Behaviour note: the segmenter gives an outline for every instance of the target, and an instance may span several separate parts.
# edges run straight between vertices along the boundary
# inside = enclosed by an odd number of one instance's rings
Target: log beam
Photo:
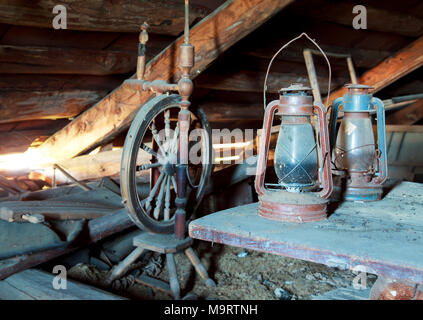
[[[40,143],[46,140],[52,133],[47,130],[20,130],[22,131],[3,132],[1,133],[2,141],[0,145],[0,155],[12,153],[21,153],[25,151],[32,145],[36,143]]]
[[[180,34],[184,28],[184,3],[179,1],[161,0],[150,1],[148,0],[130,0],[110,1],[96,0],[84,1],[64,0],[59,3],[66,7],[67,19],[67,29],[71,30],[92,31],[121,32],[139,32],[141,24],[145,21],[149,22],[151,32],[154,33],[176,35]],[[57,14],[53,14],[52,10],[58,3],[54,0],[26,1],[16,1],[2,0],[0,3],[0,23],[35,27],[52,28],[52,24],[53,20]],[[204,17],[206,13],[203,7],[190,5],[190,24],[196,19]]]
[[[61,160],[71,158],[83,152],[101,144],[117,135],[124,128],[128,126],[139,108],[144,103],[151,97],[151,93],[147,92],[139,93],[127,90],[120,86],[98,103],[78,117],[67,126],[48,139],[39,149],[42,155],[49,159]],[[207,68],[219,55],[259,26],[290,3],[293,0],[235,0],[226,2],[192,28],[190,32],[190,40],[196,50],[196,59],[192,74],[193,78]],[[179,73],[177,59],[179,55],[179,48],[183,41],[183,37],[180,37],[146,65],[145,80],[161,79],[167,81],[173,81],[178,78]]]
[[[195,84],[197,87],[201,88],[217,90],[243,92],[253,92],[262,93],[263,91],[265,72],[258,72],[246,71],[233,72],[228,74],[221,74],[208,72],[204,77],[199,77]],[[267,81],[267,93],[278,93],[281,88],[287,87],[293,83],[300,83],[306,86],[310,86],[309,79],[307,74],[289,73],[282,73],[270,72]],[[321,92],[327,92],[327,78],[323,76],[318,76]],[[332,79],[332,84],[342,85],[347,81],[347,77],[343,79]]]
[[[32,76],[20,75],[4,75],[0,77],[0,123],[39,119],[54,119],[74,117],[84,111],[102,98],[120,82],[118,78],[110,77],[84,76],[46,76],[36,75]]]
[[[362,68],[369,68],[373,67],[379,63],[384,59],[392,55],[393,52],[381,50],[374,50],[358,48],[349,48],[327,45],[318,43],[326,53],[350,54],[353,60],[355,67]],[[274,44],[269,43],[262,46],[244,48],[241,52],[246,55],[267,59],[271,59],[274,53],[280,48],[281,44],[287,43],[290,39],[281,39]],[[281,55],[277,56],[277,60],[283,60],[295,62],[304,63],[304,59],[301,53],[305,46],[294,43],[287,47],[286,50]],[[346,63],[344,59],[331,59],[331,65],[344,65],[346,69]],[[316,48],[312,46],[308,46],[312,49]]]
[[[372,86],[374,88],[373,92],[377,92],[409,73],[423,65],[423,36],[422,36],[403,49],[401,50],[391,57],[387,58],[375,67],[369,70],[359,77],[358,83]],[[330,97],[331,101],[335,100],[336,98],[341,97],[347,92],[347,89],[341,88],[332,93]]]
[[[365,5],[367,13],[367,30],[391,33],[413,37],[419,37],[423,32],[423,19],[410,15],[378,8],[367,5]],[[318,1],[307,2],[307,4],[299,3],[295,8],[291,8],[293,13],[322,20],[336,23],[350,27],[352,27],[352,21],[356,15],[352,11],[355,4],[351,3],[341,2],[336,3],[318,0]]]
[[[236,121],[255,120],[262,120],[264,115],[264,111],[263,104],[258,103],[254,104],[237,104],[221,102],[207,102],[197,104],[203,109],[206,114],[208,121],[213,123],[214,122]]]
[[[39,47],[35,46],[18,46],[0,45],[0,73],[23,74],[75,74],[98,75],[122,74],[135,72],[136,53],[134,49],[134,54],[123,52],[100,50],[87,50],[71,48]]]

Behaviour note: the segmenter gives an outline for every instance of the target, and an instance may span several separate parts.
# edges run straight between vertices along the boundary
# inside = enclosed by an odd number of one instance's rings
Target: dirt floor
[[[217,288],[206,287],[204,283],[194,270],[186,256],[178,253],[175,257],[181,289],[182,297],[198,299],[223,300],[232,299],[238,300],[263,299],[299,300],[308,299],[336,288],[351,287],[356,274],[351,271],[340,270],[309,262],[238,248],[203,242],[197,242],[194,248],[211,276],[217,282]],[[134,268],[126,278],[113,284],[113,288],[103,283],[108,271],[100,271],[94,267],[80,264],[72,268],[68,273],[71,278],[94,285],[133,299],[172,299],[169,294],[145,286],[135,282],[135,277],[143,271],[150,275],[168,282],[167,268],[163,256],[153,255],[149,253],[133,266]],[[371,286],[376,279],[375,275],[368,274],[367,279],[367,286]]]

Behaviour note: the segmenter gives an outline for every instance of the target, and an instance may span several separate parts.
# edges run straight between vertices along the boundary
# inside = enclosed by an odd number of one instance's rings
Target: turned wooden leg
[[[138,247],[133,251],[123,260],[117,265],[113,267],[107,279],[107,282],[110,283],[119,278],[123,276],[127,271],[132,263],[136,261],[141,255],[144,251],[144,249],[140,247]]]
[[[206,270],[192,248],[190,247],[186,249],[185,248],[185,253],[188,258],[194,267],[196,271],[205,282],[208,287],[216,287],[216,284],[211,278],[210,279]]]
[[[370,300],[423,300],[423,286],[412,282],[401,280],[392,279],[383,277],[378,277],[378,278],[371,289],[370,296]]]
[[[166,260],[169,276],[169,281],[170,287],[174,297],[174,299],[180,299],[180,287],[179,282],[177,276],[177,271],[175,262],[174,258],[174,254],[166,254]]]

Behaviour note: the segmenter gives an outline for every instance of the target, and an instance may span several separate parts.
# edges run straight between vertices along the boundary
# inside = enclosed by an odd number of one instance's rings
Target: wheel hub
[[[170,176],[174,175],[175,171],[175,167],[173,163],[168,162],[164,164],[163,169],[166,174]]]

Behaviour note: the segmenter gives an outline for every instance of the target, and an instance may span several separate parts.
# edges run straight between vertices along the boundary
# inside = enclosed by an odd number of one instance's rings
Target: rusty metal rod
[[[87,191],[93,190],[89,186],[84,183],[79,181],[70,174],[57,164],[55,164],[54,163],[53,168],[57,169],[63,173],[67,178],[76,184],[84,190]]]

